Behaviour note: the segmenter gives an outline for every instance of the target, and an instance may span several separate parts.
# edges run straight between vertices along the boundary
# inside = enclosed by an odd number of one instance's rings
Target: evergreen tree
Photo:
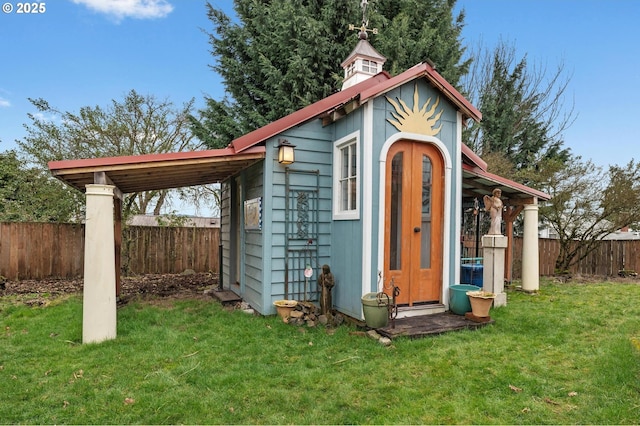
[[[476,55],[471,72],[465,80],[465,92],[469,94],[472,101],[482,112],[483,118],[480,123],[474,123],[465,134],[465,139],[472,148],[486,159],[493,171],[523,182],[524,176],[521,172],[536,167],[539,163],[555,159],[564,162],[569,158],[569,150],[563,147],[562,133],[573,121],[573,110],[564,111],[562,101],[569,81],[563,78],[563,68],[561,64],[554,73],[548,74],[546,69],[530,65],[525,57],[517,61],[514,48],[502,42],[492,52],[482,51]]]
[[[210,147],[224,147],[233,139],[323,98],[340,89],[343,75],[340,64],[357,44],[357,32],[348,30],[349,23],[359,27],[363,14],[358,0],[234,0],[237,20],[233,20],[223,12],[208,4],[208,16],[213,25],[213,31],[210,35],[211,52],[216,62],[211,68],[222,76],[227,95],[221,101],[206,97],[207,107],[200,111],[200,118],[191,117],[193,131],[197,137]],[[379,27],[379,33],[370,37],[375,48],[388,58],[386,69],[395,74],[428,59],[434,62],[444,77],[455,84],[468,67],[468,62],[459,62],[464,50],[458,40],[465,16],[460,13],[454,21],[452,17],[455,0],[371,0],[367,13],[370,28]]]
[[[379,32],[374,40],[375,48],[387,57],[386,69],[394,76],[417,64],[428,60],[434,64],[441,75],[452,85],[457,86],[462,76],[467,73],[471,62],[470,58],[463,60],[464,49],[460,39],[465,17],[464,10],[454,17],[453,12],[456,0],[380,0],[373,3],[372,26],[379,26]]]

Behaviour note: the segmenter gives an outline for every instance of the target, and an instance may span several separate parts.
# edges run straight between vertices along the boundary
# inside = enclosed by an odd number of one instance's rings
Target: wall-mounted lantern
[[[279,139],[278,152],[278,163],[285,165],[292,164],[295,160],[295,153],[294,151],[295,145],[290,144],[286,139]]]

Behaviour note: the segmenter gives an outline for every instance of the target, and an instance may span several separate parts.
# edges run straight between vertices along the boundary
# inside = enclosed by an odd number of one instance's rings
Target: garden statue
[[[322,266],[322,272],[318,279],[318,284],[321,289],[321,298],[320,302],[321,312],[322,315],[326,315],[331,312],[332,308],[332,301],[331,290],[335,283],[334,277],[330,270],[330,266],[326,264]]]
[[[485,205],[485,210],[490,213],[491,222],[489,230],[488,235],[502,235],[501,230],[502,217],[503,203],[501,199],[501,191],[499,188],[495,188],[492,192],[493,196],[491,197],[486,195],[483,197]]]

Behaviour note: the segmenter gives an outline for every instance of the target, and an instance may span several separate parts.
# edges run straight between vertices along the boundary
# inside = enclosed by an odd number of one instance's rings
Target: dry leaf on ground
[[[523,390],[520,388],[510,384],[509,387],[511,390],[517,393],[521,392]]]

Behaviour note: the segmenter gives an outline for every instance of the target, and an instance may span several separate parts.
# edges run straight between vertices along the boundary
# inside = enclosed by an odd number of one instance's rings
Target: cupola
[[[376,35],[377,29],[370,30],[367,28],[368,22],[366,19],[366,14],[367,0],[362,1],[363,14],[362,25],[359,29],[358,38],[358,42],[355,48],[341,64],[344,70],[344,77],[342,90],[361,82],[377,74],[382,71],[386,58],[373,48],[368,41],[368,31],[372,31]],[[352,25],[350,25],[350,31],[356,28]]]

